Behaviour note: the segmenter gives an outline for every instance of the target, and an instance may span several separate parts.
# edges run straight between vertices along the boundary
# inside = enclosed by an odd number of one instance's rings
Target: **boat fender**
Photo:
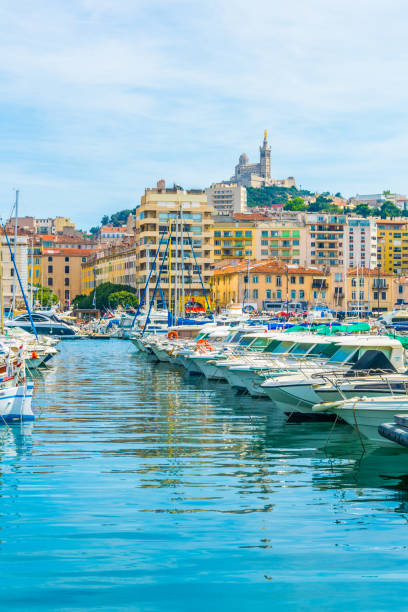
[[[32,351],[32,359],[38,359],[38,353],[36,351]]]
[[[341,406],[344,404],[344,400],[339,400],[341,401],[331,402],[326,402],[320,403],[313,405],[312,410],[314,412],[323,412],[332,410]]]

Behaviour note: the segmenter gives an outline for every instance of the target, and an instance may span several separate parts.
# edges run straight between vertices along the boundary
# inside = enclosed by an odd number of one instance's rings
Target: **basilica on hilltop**
[[[267,132],[265,129],[263,143],[260,147],[260,159],[259,163],[251,164],[249,162],[248,156],[244,153],[240,155],[239,162],[235,167],[235,173],[231,178],[229,182],[248,187],[278,186],[283,187],[291,187],[296,185],[294,177],[289,177],[285,179],[271,179],[271,149],[268,143],[267,136]]]

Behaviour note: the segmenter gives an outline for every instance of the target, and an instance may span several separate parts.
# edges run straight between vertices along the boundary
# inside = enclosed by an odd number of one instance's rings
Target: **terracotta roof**
[[[377,275],[384,277],[384,276],[393,277],[394,274],[386,272],[381,269],[380,268],[379,273],[377,268],[371,268],[371,270],[368,268],[364,268],[358,267],[360,268],[352,268],[348,269],[347,274],[349,276],[370,276],[373,278],[377,278]]]
[[[61,255],[65,256],[70,255],[87,256],[94,253],[94,249],[90,249],[64,248],[45,248],[44,251],[44,255]]]
[[[262,274],[286,274],[287,269],[289,274],[298,274],[320,276],[326,276],[324,272],[321,269],[317,268],[289,265],[288,266],[282,262],[277,260],[264,260],[256,262],[250,262],[249,267],[250,274],[256,272]],[[231,264],[225,265],[214,269],[214,275],[233,274],[240,272],[244,272],[248,270],[248,263],[244,260],[235,265]]]
[[[233,216],[234,219],[239,220],[244,220],[255,221],[257,220],[262,221],[266,219],[269,219],[269,216],[265,214],[257,213],[248,213],[250,214],[242,213],[235,213]]]
[[[102,226],[100,231],[101,233],[106,232],[115,232],[124,233],[128,231],[129,230],[125,227],[106,226]]]

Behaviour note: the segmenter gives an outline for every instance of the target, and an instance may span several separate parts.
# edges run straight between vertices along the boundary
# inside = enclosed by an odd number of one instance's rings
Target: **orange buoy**
[[[36,351],[32,351],[32,359],[37,359],[38,357],[38,353]]]

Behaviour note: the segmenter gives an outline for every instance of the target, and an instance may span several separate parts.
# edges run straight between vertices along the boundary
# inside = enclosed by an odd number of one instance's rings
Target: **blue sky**
[[[103,214],[136,205],[146,186],[153,186],[160,177],[195,189],[229,177],[240,153],[244,151],[256,162],[264,128],[268,129],[272,153],[272,175],[278,178],[294,175],[299,185],[314,190],[340,191],[346,195],[381,191],[388,188],[404,193],[408,192],[407,105],[408,6],[405,0],[345,0],[336,3],[319,0],[252,0],[188,0],[85,0],[47,1],[3,0],[0,6],[0,129],[1,215],[7,216],[15,187],[21,191],[21,214],[41,216],[69,215],[83,229],[97,223]]]

